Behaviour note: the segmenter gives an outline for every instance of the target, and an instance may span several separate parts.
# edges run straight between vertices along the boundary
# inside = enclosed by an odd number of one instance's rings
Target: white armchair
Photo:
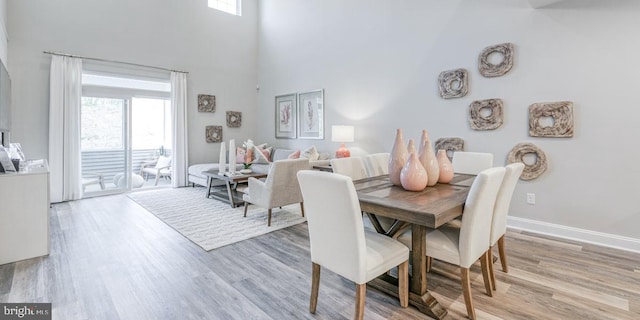
[[[296,175],[298,171],[309,169],[309,159],[293,159],[291,160],[281,160],[273,162],[269,170],[266,180],[262,181],[252,177],[248,181],[248,189],[244,190],[243,200],[245,201],[244,212],[244,216],[246,217],[249,203],[268,209],[268,226],[271,226],[272,208],[280,207],[286,205],[297,203],[301,203],[302,216],[304,216],[303,200],[298,181]]]
[[[171,177],[171,158],[162,156],[158,158],[158,160],[155,166],[150,168],[146,167],[142,169],[142,173],[146,175],[147,180],[149,175],[150,174],[155,176],[155,181],[154,186],[158,184],[160,178],[165,177]]]

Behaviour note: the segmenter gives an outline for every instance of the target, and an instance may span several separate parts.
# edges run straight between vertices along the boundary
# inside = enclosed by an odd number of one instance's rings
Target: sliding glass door
[[[81,107],[81,157],[83,188],[85,195],[100,194],[104,191],[121,191],[127,191],[130,187],[130,175],[126,174],[131,171],[129,127],[129,112],[130,100],[125,98],[114,98],[83,96]]]

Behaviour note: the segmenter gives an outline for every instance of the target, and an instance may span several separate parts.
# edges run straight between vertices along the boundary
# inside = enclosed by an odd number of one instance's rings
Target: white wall
[[[51,1],[21,0],[8,2],[8,30],[11,40],[9,51],[13,90],[13,122],[12,141],[21,142],[29,158],[46,158],[48,154],[48,108],[50,56],[42,51],[53,51],[91,57],[115,60],[188,71],[189,163],[216,161],[219,145],[205,143],[205,125],[223,125],[224,138],[245,139],[252,135],[255,119],[257,64],[257,0],[243,0],[243,17],[233,16],[207,7],[207,0],[156,1],[152,0],[113,0],[107,1],[89,0],[63,0]],[[197,112],[197,97],[200,93],[217,95],[217,111],[213,114]],[[225,114],[226,110],[243,111],[243,124],[241,128],[226,128]]]
[[[464,138],[466,151],[485,151],[495,154],[495,165],[503,165],[511,148],[521,142],[532,142],[545,151],[549,161],[548,171],[536,180],[520,181],[513,199],[511,216],[620,236],[640,239],[640,208],[637,204],[640,156],[635,141],[640,135],[640,109],[637,96],[640,44],[636,39],[640,24],[640,5],[632,1],[566,1],[541,9],[532,9],[526,0],[475,0],[428,1],[362,0],[262,0],[259,9],[259,81],[261,86],[258,110],[258,135],[280,146],[299,148],[314,144],[322,150],[335,150],[339,145],[330,141],[330,127],[334,124],[353,124],[356,128],[356,141],[349,146],[353,154],[391,151],[395,128],[404,128],[405,138],[418,139],[421,128],[428,128],[432,140],[447,136]],[[317,88],[325,88],[326,125],[325,140],[274,140],[274,95]],[[575,137],[566,139],[528,137],[528,106],[533,102],[569,100],[574,102]],[[477,70],[477,57],[483,47],[510,41],[516,45],[515,66],[507,75],[497,78],[483,78]],[[501,97],[505,104],[504,125],[495,131],[472,131],[468,125],[467,112],[471,100]],[[470,92],[465,98],[444,100],[439,97],[436,80],[440,71],[464,67],[470,72]],[[537,194],[537,205],[525,204],[527,191]]]

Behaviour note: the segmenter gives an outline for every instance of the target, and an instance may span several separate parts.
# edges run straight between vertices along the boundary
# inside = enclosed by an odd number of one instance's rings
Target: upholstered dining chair
[[[469,269],[474,262],[480,259],[484,282],[487,295],[492,296],[492,288],[489,270],[490,249],[489,244],[494,207],[501,184],[506,170],[502,166],[485,170],[478,174],[469,191],[463,211],[461,227],[457,228],[446,224],[436,229],[429,229],[426,234],[426,255],[434,258],[460,267],[462,288],[466,307],[469,318],[476,319],[471,292]],[[399,241],[411,248],[411,232],[407,231],[398,237]]]
[[[312,265],[312,282],[309,312],[315,313],[317,305],[321,267],[328,269],[356,283],[355,319],[363,319],[366,291],[366,283],[393,268],[398,267],[399,289],[399,299],[402,307],[408,307],[408,267],[409,251],[407,247],[396,240],[374,232],[365,230],[361,216],[361,211],[354,185],[349,177],[333,173],[307,170],[297,173],[307,213],[310,243],[310,250]]]
[[[243,200],[245,201],[244,210],[244,217],[246,217],[249,204],[253,204],[267,209],[268,215],[267,225],[271,226],[272,208],[280,207],[291,204],[300,203],[302,217],[305,214],[302,196],[296,175],[298,171],[309,169],[309,160],[305,158],[301,159],[295,159],[279,160],[272,163],[265,181],[250,177],[248,181],[248,189],[244,190]]]
[[[373,154],[370,154],[363,157],[363,159],[366,171],[368,177],[372,177],[386,175],[388,174],[388,170],[390,155],[390,153],[377,153]]]
[[[491,250],[497,243],[503,272],[508,273],[507,261],[506,256],[504,238],[506,232],[507,218],[512,196],[520,176],[524,168],[524,163],[517,163],[510,164],[505,167],[506,171],[498,193],[494,209],[491,228],[490,241]],[[496,291],[495,273],[494,275],[492,256],[489,265],[492,287]]]
[[[145,178],[148,179],[149,174],[154,175],[155,177],[155,181],[154,185],[158,186],[159,179],[163,177],[171,177],[171,157],[160,156],[157,161],[155,167],[146,167],[142,169],[142,173],[145,174]]]
[[[351,177],[353,181],[356,180],[363,179],[367,177],[367,173],[365,167],[364,160],[360,157],[348,157],[344,158],[336,158],[330,160],[332,171],[339,174]]]
[[[455,173],[466,174],[477,174],[486,169],[493,167],[493,154],[489,153],[469,152],[459,152],[454,152],[453,157],[452,165]]]

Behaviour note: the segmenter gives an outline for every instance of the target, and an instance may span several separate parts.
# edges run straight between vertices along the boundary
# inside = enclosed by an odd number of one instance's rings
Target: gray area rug
[[[307,221],[301,214],[300,205],[296,204],[273,209],[272,222],[271,227],[267,227],[267,209],[258,207],[254,205],[249,206],[247,217],[243,217],[243,207],[231,208],[230,205],[217,200],[205,198],[206,188],[184,188],[155,190],[131,193],[127,196],[136,202],[187,238],[207,251]]]

